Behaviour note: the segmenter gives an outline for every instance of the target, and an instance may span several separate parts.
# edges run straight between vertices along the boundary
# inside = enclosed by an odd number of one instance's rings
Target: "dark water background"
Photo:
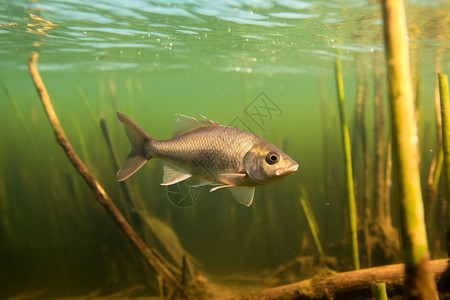
[[[334,62],[338,56],[343,64],[346,108],[352,141],[359,225],[363,220],[362,206],[364,162],[361,150],[366,146],[371,157],[369,187],[373,191],[374,145],[374,70],[378,65],[383,77],[385,67],[380,4],[369,1],[149,1],[143,0],[121,1],[0,1],[0,112],[0,297],[38,298],[112,294],[135,287],[131,292],[141,296],[157,294],[157,283],[150,269],[98,203],[56,143],[26,66],[31,50],[40,53],[38,66],[63,127],[78,154],[147,243],[158,248],[170,261],[181,265],[181,256],[188,252],[212,281],[228,276],[252,279],[298,257],[318,257],[299,200],[301,186],[315,216],[325,254],[335,260],[333,267],[340,270],[351,269],[349,238],[345,200],[344,170],[334,75]],[[253,205],[248,208],[236,202],[226,190],[203,194],[197,205],[188,209],[175,208],[167,199],[167,189],[159,185],[162,179],[162,163],[154,160],[127,181],[131,200],[115,180],[117,169],[100,127],[100,119],[106,124],[116,156],[122,161],[129,151],[128,141],[115,116],[116,111],[126,114],[156,139],[170,138],[176,113],[197,117],[201,114],[220,123],[248,129],[277,145],[299,163],[299,170],[282,181],[257,188]],[[438,151],[434,102],[435,71],[450,74],[449,39],[449,2],[424,0],[406,2],[414,82],[418,98],[422,182],[425,186],[431,161]],[[442,257],[445,220],[442,214],[443,188],[439,187],[429,228],[430,246],[433,258]],[[361,124],[354,125],[358,86],[365,86],[367,105],[363,117],[367,140],[360,139]],[[382,159],[386,160],[389,122],[384,121],[386,148]],[[392,223],[396,227],[395,204]],[[376,264],[394,263],[380,259]],[[368,266],[363,253],[362,266]]]

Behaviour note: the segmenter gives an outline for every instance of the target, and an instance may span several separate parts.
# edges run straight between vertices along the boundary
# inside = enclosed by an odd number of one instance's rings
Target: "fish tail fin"
[[[152,140],[150,136],[147,133],[131,120],[123,114],[117,112],[117,116],[120,122],[124,124],[124,128],[128,138],[131,144],[132,148],[129,154],[125,160],[123,165],[121,169],[117,172],[116,178],[118,182],[122,181],[128,178],[132,175],[144,165],[147,161],[151,159],[146,153],[145,148],[146,144]]]

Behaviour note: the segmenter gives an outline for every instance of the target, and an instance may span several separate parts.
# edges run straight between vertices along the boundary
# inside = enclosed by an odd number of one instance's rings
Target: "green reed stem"
[[[384,283],[381,283],[377,284],[374,291],[375,297],[376,300],[387,300],[386,283],[382,282]]]
[[[83,133],[77,120],[77,118],[74,118],[74,128],[78,136],[79,141],[81,149],[82,154],[85,159],[85,161],[90,161],[89,153],[85,140]]]
[[[405,267],[405,290],[406,298],[413,299],[437,299],[436,287],[426,266],[429,256],[422,197],[418,164],[419,158],[417,128],[413,91],[409,61],[409,53],[406,20],[403,1],[399,0],[382,0],[382,7],[384,22],[384,35],[388,76],[389,98],[393,152],[399,221]]]
[[[31,132],[30,128],[27,125],[21,110],[15,98],[14,98],[5,84],[2,84],[4,91],[11,103],[15,111],[20,123],[24,129],[28,137],[28,139],[31,143],[35,151],[39,152],[34,136]]]
[[[342,140],[344,156],[347,194],[347,200],[349,220],[351,238],[352,258],[354,269],[358,270],[360,267],[357,234],[357,225],[356,207],[354,194],[353,177],[351,154],[349,133],[345,115],[344,98],[344,89],[341,68],[341,63],[339,57],[336,58],[335,71],[336,81],[338,96],[338,103],[339,107],[342,136]]]
[[[443,149],[441,148],[438,155],[435,172],[433,176],[433,186],[436,190],[437,188],[442,170],[443,162]]]
[[[105,119],[101,116],[99,125],[106,144],[111,156],[111,161],[114,166],[117,171],[120,167],[119,159],[112,145],[107,125]],[[123,207],[130,209],[133,207],[133,198],[135,199],[138,197],[132,197],[132,194],[126,182],[122,182],[118,184],[122,189],[123,190],[125,195],[125,199],[121,198]],[[131,218],[131,216],[128,211],[126,212],[127,216],[127,217]]]
[[[445,183],[447,202],[447,249],[449,257],[450,255],[450,191],[450,121],[449,88],[447,75],[442,74],[438,74],[439,81],[440,101],[441,105],[442,127],[442,137],[444,153],[444,163],[446,179],[446,185]]]
[[[439,144],[439,150],[438,154],[434,157],[430,167],[429,175],[427,184],[426,197],[424,202],[425,216],[425,220],[427,228],[427,233],[431,227],[431,221],[433,208],[437,194],[439,181],[442,172],[443,160],[443,148],[440,142]],[[442,130],[439,131],[442,132]]]
[[[323,254],[323,249],[318,236],[318,231],[317,224],[315,220],[314,216],[308,202],[301,196],[300,195],[299,199],[308,224],[310,230],[316,247],[320,257],[323,257],[324,253]]]
[[[108,129],[105,119],[102,116],[99,123],[101,131],[109,151],[110,151],[112,160],[112,162],[115,168],[118,169],[120,168],[120,161],[112,145]]]
[[[83,91],[79,86],[76,86],[76,89],[82,100],[88,110],[91,117],[94,122],[95,123],[96,123],[98,118],[97,117],[89,101]]]

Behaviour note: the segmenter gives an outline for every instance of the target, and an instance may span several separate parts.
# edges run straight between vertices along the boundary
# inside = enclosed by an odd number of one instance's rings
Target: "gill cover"
[[[261,160],[261,156],[259,155],[259,151],[257,151],[253,148],[245,154],[243,161],[244,168],[246,172],[251,179],[257,183],[262,183],[265,181],[266,177],[263,166],[261,166],[261,163],[265,163]]]

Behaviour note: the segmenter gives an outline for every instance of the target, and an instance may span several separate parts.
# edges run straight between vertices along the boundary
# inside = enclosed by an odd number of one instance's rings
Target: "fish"
[[[117,112],[118,121],[123,124],[126,134],[131,145],[131,150],[124,162],[122,167],[117,173],[116,178],[118,182],[125,180],[131,176],[150,160],[156,158],[165,160],[163,167],[163,181],[161,185],[166,186],[182,182],[195,187],[212,185],[210,193],[223,188],[227,188],[238,202],[247,206],[251,205],[254,199],[255,187],[276,181],[296,171],[299,166],[293,159],[266,140],[252,133],[231,127],[222,125],[203,116],[201,120],[181,114],[177,115],[173,137],[167,140],[158,140],[153,138],[125,115]]]

